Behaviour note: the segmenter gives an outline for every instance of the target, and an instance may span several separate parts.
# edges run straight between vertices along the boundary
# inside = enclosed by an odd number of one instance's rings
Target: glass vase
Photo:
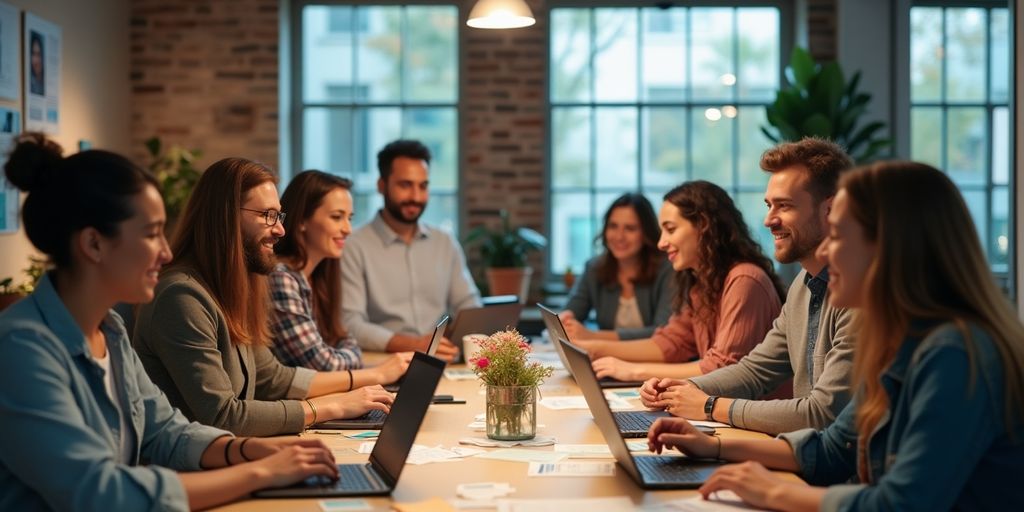
[[[488,438],[499,440],[523,440],[535,438],[536,433],[536,418],[537,388],[533,386],[497,386],[487,385],[486,390],[486,434]]]

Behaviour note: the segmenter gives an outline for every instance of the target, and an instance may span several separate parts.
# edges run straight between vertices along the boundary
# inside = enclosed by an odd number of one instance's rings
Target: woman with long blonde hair
[[[805,430],[783,435],[774,440],[718,440],[695,431],[684,419],[659,420],[651,429],[648,442],[655,452],[671,445],[692,456],[752,461],[720,468],[700,489],[705,496],[722,489],[730,489],[755,506],[786,510],[839,509],[947,510],[951,509],[1024,510],[1024,486],[1019,485],[1024,465],[1024,329],[1008,301],[995,285],[966,205],[953,182],[939,170],[914,162],[883,162],[859,169],[844,178],[829,215],[830,233],[820,250],[830,263],[830,299],[835,306],[860,308],[861,329],[855,356],[853,385],[858,394],[833,425],[822,431]],[[797,472],[809,485],[779,478],[764,467]]]

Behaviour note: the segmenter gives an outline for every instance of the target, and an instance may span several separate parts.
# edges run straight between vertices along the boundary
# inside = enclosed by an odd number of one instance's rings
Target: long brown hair
[[[311,218],[322,203],[325,195],[335,189],[351,190],[352,182],[348,179],[315,170],[307,170],[295,175],[281,197],[282,210],[288,213],[284,222],[285,234],[274,247],[275,253],[287,261],[296,270],[302,271],[306,266],[307,252],[298,228],[301,224]],[[310,285],[313,295],[312,309],[314,321],[323,339],[329,344],[333,345],[348,335],[340,320],[341,300],[341,277],[340,260],[336,258],[323,258],[312,271]]]
[[[694,315],[708,322],[714,316],[707,313],[716,308],[722,292],[727,274],[737,264],[750,263],[759,267],[769,276],[780,299],[785,300],[785,290],[774,270],[771,260],[765,256],[760,247],[753,239],[742,215],[726,192],[716,185],[707,181],[697,180],[679,185],[664,196],[664,200],[677,207],[680,215],[694,225],[699,234],[698,255],[703,264],[699,270],[685,270],[677,273],[677,285],[673,307],[676,312],[685,306],[696,307]],[[691,304],[691,295],[695,291],[700,299],[697,305]]]
[[[618,282],[618,261],[608,250],[606,233],[612,212],[618,208],[624,207],[632,209],[638,217],[642,238],[642,244],[638,259],[640,269],[633,281],[636,284],[644,284],[653,282],[657,277],[660,264],[664,260],[664,256],[657,247],[660,233],[657,217],[650,202],[640,193],[626,193],[614,200],[605,213],[602,229],[598,237],[604,247],[604,251],[597,266],[597,277],[599,282],[606,286],[615,286]]]
[[[270,300],[266,276],[248,271],[244,253],[243,238],[240,226],[241,208],[247,192],[264,183],[277,181],[271,170],[262,164],[241,158],[226,158],[214,163],[204,171],[193,190],[172,238],[171,246],[175,256],[167,270],[183,267],[201,282],[217,303],[225,316],[232,343],[248,345],[267,344],[270,340],[268,317]]]
[[[1024,392],[1024,330],[1010,303],[995,285],[968,209],[956,186],[945,174],[927,165],[913,162],[879,162],[856,170],[843,177],[840,187],[847,193],[849,213],[864,230],[865,238],[876,245],[876,257],[867,270],[860,323],[860,333],[854,358],[853,385],[861,392],[856,419],[860,442],[859,468],[862,478],[868,478],[864,457],[868,437],[889,407],[888,399],[880,381],[881,374],[891,363],[908,333],[912,321],[953,322],[963,334],[970,364],[972,385],[976,376],[975,359],[977,347],[968,330],[968,323],[975,323],[990,335],[1002,361],[1005,383],[1006,420],[1008,429],[1021,417]]]

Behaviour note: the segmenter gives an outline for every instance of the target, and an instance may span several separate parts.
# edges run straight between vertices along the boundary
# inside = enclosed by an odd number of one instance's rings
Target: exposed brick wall
[[[141,163],[147,161],[142,142],[154,135],[161,137],[166,143],[203,150],[202,167],[225,156],[243,156],[261,161],[276,169],[278,162],[278,0],[133,0],[131,10],[131,77],[133,96],[132,132],[134,155]]]
[[[837,57],[837,44],[836,40],[837,22],[837,9],[836,0],[807,0],[807,28],[809,52],[816,61],[821,62],[834,61]]]
[[[145,161],[141,142],[155,134],[168,142],[203,150],[202,166],[224,156],[246,156],[276,167],[278,160],[278,0],[133,0],[131,21],[133,105],[133,143],[140,161]],[[497,222],[499,209],[509,209],[514,223],[544,231],[547,118],[545,110],[546,84],[547,21],[545,0],[529,0],[538,24],[524,29],[493,31],[463,27],[462,96],[461,140],[463,155],[461,182],[462,228]],[[818,60],[833,60],[836,55],[835,32],[836,0],[807,0],[808,39],[812,55]],[[542,254],[531,257],[535,272],[535,292],[544,273]],[[463,0],[466,13],[476,0]]]
[[[534,26],[512,30],[496,30],[464,29],[462,120],[464,164],[460,183],[463,196],[463,226],[470,227],[484,223],[497,226],[500,208],[508,209],[513,225],[525,225],[544,233],[545,215],[545,149],[547,133],[546,114],[546,85],[547,19],[542,0],[530,2],[537,22]],[[534,270],[534,292],[538,289],[544,271],[542,255],[537,254],[530,258]],[[475,255],[470,253],[471,263],[475,263]],[[473,2],[467,2],[467,12]]]

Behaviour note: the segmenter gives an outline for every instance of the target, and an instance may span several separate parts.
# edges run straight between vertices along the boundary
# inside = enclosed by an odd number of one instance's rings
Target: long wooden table
[[[645,491],[637,486],[620,466],[613,477],[528,477],[526,463],[481,459],[470,457],[458,461],[405,466],[397,487],[390,498],[365,498],[375,510],[390,510],[392,502],[418,502],[432,498],[455,499],[457,484],[477,482],[507,482],[517,490],[507,498],[516,499],[553,498],[572,498],[628,496],[635,506],[652,505],[695,495],[695,491]],[[416,440],[417,444],[433,447],[439,445],[449,448],[457,445],[460,438],[486,435],[468,428],[476,415],[484,412],[485,404],[479,380],[455,381],[443,378],[437,390],[437,394],[448,394],[466,400],[466,404],[435,404],[431,405]],[[550,410],[538,404],[537,411],[538,435],[555,436],[558,443],[575,444],[606,444],[588,410]],[[225,511],[319,511],[318,499],[288,500],[243,500],[219,509]],[[349,439],[342,435],[306,433],[302,435],[319,437],[334,450],[339,463],[358,463],[367,461],[368,455],[356,452],[363,440]],[[564,370],[557,370],[541,389],[542,396],[581,395],[580,390]],[[765,434],[723,427],[717,430],[722,437],[741,438],[769,438]],[[551,446],[527,449],[551,451]],[[639,401],[631,401],[641,408]]]

